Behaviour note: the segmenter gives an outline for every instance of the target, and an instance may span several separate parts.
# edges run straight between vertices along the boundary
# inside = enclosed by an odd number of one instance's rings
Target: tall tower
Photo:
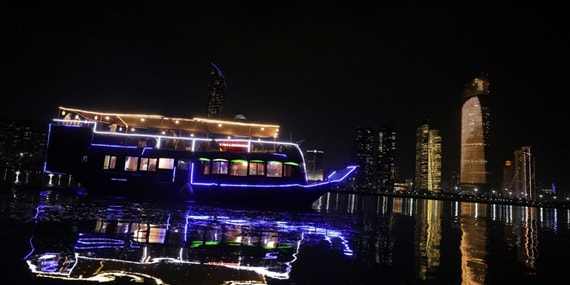
[[[210,73],[209,86],[208,116],[208,118],[221,118],[223,111],[224,95],[227,89],[226,81],[223,74],[219,68],[213,63],[211,63],[212,68]]]
[[[463,94],[463,101],[461,119],[460,172],[460,181],[461,193],[468,194],[490,194],[488,159],[490,116],[488,103],[489,89],[489,85],[488,78],[484,73],[472,79],[471,83],[467,84]]]
[[[439,130],[429,129],[429,124],[426,123],[419,126],[416,131],[416,144],[415,167],[415,174],[414,189],[435,192],[441,192],[441,166],[441,144],[442,140],[439,134]]]
[[[324,159],[324,151],[314,149],[310,149],[305,151],[306,166],[307,178],[310,181],[324,181],[324,167],[323,163]]]
[[[502,170],[503,176],[502,180],[500,193],[505,196],[507,197],[513,194],[513,192],[515,173],[514,165],[512,160],[506,160],[503,165],[503,169]],[[516,158],[516,154],[515,152],[515,156]]]
[[[395,163],[396,141],[396,131],[385,128],[362,128],[358,127],[357,131],[354,149],[354,157],[360,167],[359,173],[356,180],[357,185],[372,192],[377,191],[387,192],[393,190],[395,180],[397,180],[397,175]]]
[[[512,187],[509,189],[514,193],[514,197],[522,199],[535,199],[537,195],[535,184],[535,178],[534,159],[533,159],[530,146],[524,146],[519,149],[514,151],[514,171]]]

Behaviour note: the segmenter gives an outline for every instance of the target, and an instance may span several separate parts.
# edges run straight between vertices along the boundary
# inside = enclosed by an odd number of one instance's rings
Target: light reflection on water
[[[367,256],[377,264],[389,265],[402,273],[409,272],[417,279],[404,281],[408,282],[460,284],[485,284],[521,282],[545,282],[549,280],[555,280],[555,276],[566,277],[565,271],[570,261],[565,255],[570,254],[570,210],[566,209],[529,207],[466,202],[433,200],[366,195],[327,194],[322,197],[316,207],[320,211],[358,215],[363,221],[362,226],[353,231],[361,233],[376,233],[376,239],[364,239],[353,243],[356,258]]]
[[[570,234],[569,209],[543,208],[351,194],[327,194],[315,202],[313,210],[289,212],[203,206],[185,202],[167,204],[153,201],[130,201],[118,198],[96,199],[53,191],[24,191],[5,189],[2,193],[1,220],[29,225],[31,234],[21,257],[28,266],[28,272],[38,283],[47,278],[56,277],[68,280],[86,280],[111,281],[125,278],[148,284],[222,284],[227,281],[248,281],[252,284],[437,284],[487,284],[521,282],[547,282],[565,277],[564,270],[569,264]]]

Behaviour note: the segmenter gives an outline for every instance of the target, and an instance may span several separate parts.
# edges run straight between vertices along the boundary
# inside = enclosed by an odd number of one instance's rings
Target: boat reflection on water
[[[37,223],[35,232],[30,241],[31,249],[25,260],[31,272],[37,277],[84,281],[112,282],[125,279],[139,283],[150,284],[266,284],[272,280],[287,280],[296,260],[301,246],[313,243],[329,242],[346,255],[353,254],[341,232],[302,223],[293,225],[290,220],[285,221],[273,220],[266,217],[253,218],[236,215],[201,215],[188,211],[181,215],[165,214],[163,223],[153,223],[115,217],[121,215],[121,209],[111,209],[105,218],[76,222],[70,227],[75,231],[75,235],[69,233],[57,234],[58,229],[51,228],[50,223]],[[75,240],[70,240],[69,236],[75,236]]]

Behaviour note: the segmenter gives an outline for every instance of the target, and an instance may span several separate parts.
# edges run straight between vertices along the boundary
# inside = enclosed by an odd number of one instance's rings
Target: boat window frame
[[[175,168],[179,171],[188,171],[190,167],[191,163],[191,160],[187,159],[178,159],[176,163],[177,167]]]
[[[229,160],[225,159],[217,158],[219,159],[213,159],[211,162],[211,174],[216,175],[227,175],[229,170]]]
[[[201,169],[200,173],[201,173],[204,175],[210,175],[211,163],[211,159],[202,157],[199,158],[200,165],[200,169]]]
[[[245,159],[231,159],[229,165],[229,169],[231,170],[229,173],[230,176],[248,176],[248,168],[249,162]]]
[[[123,170],[127,172],[133,172],[138,170],[139,161],[140,157],[127,155],[126,157],[125,155],[125,161],[124,165]]]
[[[114,169],[116,168],[117,156],[113,155],[105,155],[104,158],[103,165],[103,169]]]
[[[283,163],[282,161],[274,160],[269,160],[271,161],[267,161],[266,176],[269,177],[283,177]]]
[[[157,169],[163,169],[170,170],[174,169],[175,161],[175,159],[174,158],[164,157],[160,157],[158,160]]]
[[[266,171],[265,170],[265,161],[261,160],[250,160],[249,162],[249,166],[248,175],[253,176],[265,176]]]
[[[290,177],[294,176],[294,172],[299,169],[299,163],[288,161],[283,163],[283,176],[286,177]]]
[[[152,172],[156,171],[157,167],[158,158],[146,157],[141,157],[140,160],[139,167],[139,171],[147,171]],[[146,164],[143,163],[147,162],[146,163]]]

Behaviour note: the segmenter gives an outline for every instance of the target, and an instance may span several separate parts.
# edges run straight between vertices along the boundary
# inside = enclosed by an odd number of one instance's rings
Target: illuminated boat
[[[89,193],[107,193],[117,195],[157,196],[234,205],[247,205],[309,206],[332,187],[344,182],[356,170],[356,166],[348,166],[332,173],[320,181],[308,181],[303,151],[297,143],[277,141],[279,125],[247,123],[243,121],[227,121],[196,118],[178,118],[155,115],[104,113],[60,107],[57,117],[50,124],[45,166],[45,173],[73,175]]]

